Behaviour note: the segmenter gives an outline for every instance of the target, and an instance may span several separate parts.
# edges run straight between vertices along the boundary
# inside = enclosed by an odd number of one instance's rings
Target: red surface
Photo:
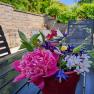
[[[75,94],[76,87],[79,80],[79,77],[81,77],[74,72],[66,72],[67,75],[68,73],[69,78],[67,80],[63,80],[62,83],[58,83],[60,82],[56,79],[55,78],[54,76],[47,78],[43,79],[45,80],[45,86],[43,90],[42,89],[43,93],[44,94]]]

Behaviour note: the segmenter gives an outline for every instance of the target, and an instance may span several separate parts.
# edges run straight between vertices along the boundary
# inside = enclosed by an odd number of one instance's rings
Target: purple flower
[[[68,45],[68,52],[72,52],[74,48],[74,46]]]
[[[54,51],[55,48],[56,50],[56,47],[52,46],[50,42],[46,41],[44,42],[46,43],[42,44],[42,48],[43,47],[46,49],[50,49],[48,50]]]
[[[63,69],[59,70],[56,74],[56,78],[63,80],[62,79],[66,80],[68,77],[69,76],[65,74]]]

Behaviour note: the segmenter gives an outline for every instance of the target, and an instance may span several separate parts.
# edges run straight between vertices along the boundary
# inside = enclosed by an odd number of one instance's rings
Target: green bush
[[[62,12],[57,16],[57,21],[61,22],[62,23],[67,24],[69,20],[75,20],[76,19],[76,15],[75,12],[67,10]]]
[[[81,19],[94,19],[94,3],[90,4],[82,4],[77,10],[77,14],[78,16],[77,17]]]
[[[73,20],[84,19],[94,19],[94,3],[90,4],[89,4],[75,5],[70,7],[69,6],[67,10],[61,12],[57,17],[57,21],[61,22],[62,23],[68,23],[69,20]]]
[[[51,16],[58,16],[60,14],[61,10],[59,6],[55,4],[54,4],[50,6],[46,9],[46,14],[50,15]]]

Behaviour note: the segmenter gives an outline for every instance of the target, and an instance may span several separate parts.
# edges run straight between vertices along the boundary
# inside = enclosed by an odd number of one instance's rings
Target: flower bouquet
[[[62,34],[64,35],[61,37],[58,36],[57,31],[58,30],[52,29],[48,35],[46,36],[44,36],[42,32],[38,32],[40,33],[38,34],[33,35],[29,40],[26,37],[23,33],[19,31],[19,34],[21,39],[22,45],[21,43],[21,48],[26,48],[27,50],[27,51],[22,57],[22,59],[15,61],[12,63],[12,67],[20,74],[12,81],[15,82],[16,82],[26,78],[28,79],[28,82],[32,82],[36,85],[42,90],[43,94],[75,94],[75,91],[77,83],[79,80],[80,74],[82,74],[84,72],[89,72],[89,69],[91,62],[89,59],[90,58],[86,52],[84,52],[82,44],[81,46],[75,47],[72,45],[63,45],[63,41],[66,36],[66,34]]]

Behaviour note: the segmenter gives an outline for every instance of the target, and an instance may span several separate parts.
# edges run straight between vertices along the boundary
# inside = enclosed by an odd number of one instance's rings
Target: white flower
[[[91,57],[86,54],[82,54],[81,57],[81,58],[88,59]]]
[[[82,61],[80,57],[81,56],[69,55],[71,56],[67,55],[65,58],[65,61],[67,61],[67,67],[71,68],[72,67],[78,65],[80,65],[78,64]]]
[[[68,59],[67,64],[67,66],[70,70],[71,68],[72,67],[76,64],[74,64],[72,59],[70,59],[72,58]]]
[[[69,69],[73,68],[71,67],[76,67],[76,69],[74,71],[78,73],[89,72],[90,64],[93,62],[88,59],[91,57],[86,54],[82,54],[81,57],[79,54],[78,56],[72,55],[68,55],[65,57],[65,61],[68,63],[66,64]]]
[[[85,72],[89,72],[90,64],[93,62],[88,59],[91,58],[87,55],[85,54],[80,57],[82,58],[82,56],[84,57],[82,61],[82,62],[79,63],[79,69],[74,70],[79,73]]]
[[[68,55],[65,57],[65,61],[67,61],[70,57],[70,55]]]

